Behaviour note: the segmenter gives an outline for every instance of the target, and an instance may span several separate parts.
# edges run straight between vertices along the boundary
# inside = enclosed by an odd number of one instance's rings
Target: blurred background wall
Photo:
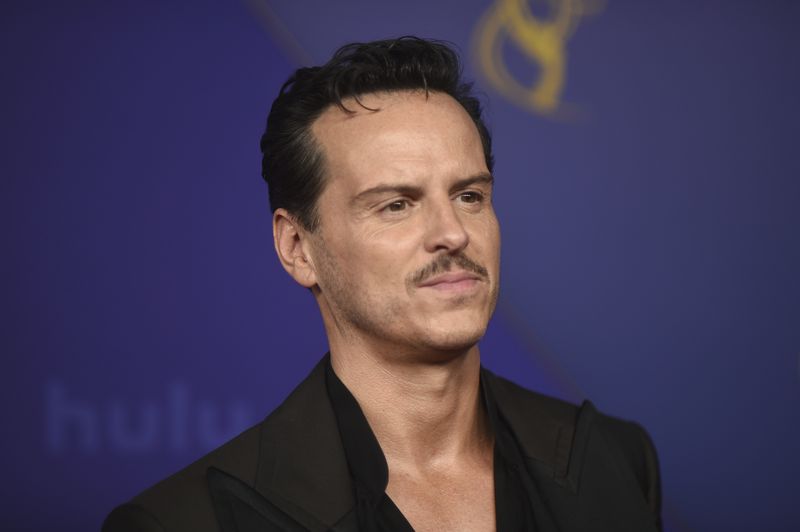
[[[503,230],[503,287],[498,310],[481,350],[487,367],[522,384],[576,402],[588,396],[605,412],[639,421],[649,430],[660,452],[668,531],[796,530],[800,521],[800,301],[799,2],[775,0],[548,0],[338,1],[308,0],[70,2],[4,1],[0,18],[0,199],[2,399],[2,530],[93,530],[110,509],[268,414],[327,350],[314,300],[282,271],[272,251],[270,219],[257,146],[271,101],[294,67],[325,61],[336,47],[347,42],[411,34],[448,40],[460,47],[466,72],[483,95],[496,147],[496,204]]]

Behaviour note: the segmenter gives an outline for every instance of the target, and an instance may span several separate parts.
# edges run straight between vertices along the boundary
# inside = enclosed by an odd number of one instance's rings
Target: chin
[[[430,349],[444,353],[451,353],[457,356],[474,347],[484,335],[488,324],[484,323],[470,327],[455,327],[442,328],[437,331],[432,331],[427,335],[422,336],[428,345]]]

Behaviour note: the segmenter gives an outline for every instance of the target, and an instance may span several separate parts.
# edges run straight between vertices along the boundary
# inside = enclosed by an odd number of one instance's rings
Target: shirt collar
[[[384,454],[357,401],[344,384],[335,373],[328,357],[326,368],[326,380],[327,390],[337,422],[346,458],[351,475],[354,480],[366,488],[368,494],[375,505],[383,495],[388,484],[388,467]]]
[[[388,466],[383,452],[356,399],[335,373],[328,358],[326,366],[326,382],[328,393],[337,421],[348,466],[354,481],[366,488],[372,501],[376,504],[384,494],[388,483]],[[496,450],[507,463],[522,467],[522,458],[517,443],[501,417],[491,388],[486,381],[490,374],[481,368],[480,379],[480,393],[495,440]]]

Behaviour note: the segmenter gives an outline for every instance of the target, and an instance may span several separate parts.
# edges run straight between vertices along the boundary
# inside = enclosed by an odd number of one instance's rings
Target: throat
[[[389,480],[386,493],[415,530],[441,530],[478,531],[495,530],[496,525],[495,512],[495,493],[493,467],[490,458],[489,463],[470,463],[458,464],[450,470],[413,474],[390,469]]]

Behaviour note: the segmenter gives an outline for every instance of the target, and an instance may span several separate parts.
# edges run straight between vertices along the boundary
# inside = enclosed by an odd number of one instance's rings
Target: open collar
[[[652,475],[657,480],[657,470],[637,473],[638,448],[645,433],[634,424],[602,416],[587,401],[580,407],[524,389],[483,369],[482,384],[491,388],[498,414],[510,428],[530,473],[527,486],[538,532],[564,532],[576,530],[613,530],[617,532],[658,531],[657,517],[637,482],[636,474]],[[354,532],[358,530],[353,486],[336,419],[325,384],[326,356],[284,402],[261,425],[257,471],[253,484],[209,468],[208,482],[218,519],[225,531],[293,530],[278,523],[290,522],[300,530],[316,532]]]
[[[325,380],[325,369],[329,359],[327,354],[310,374],[262,424],[259,461],[254,488],[284,511],[294,516],[312,530],[324,530],[345,519],[354,507],[353,487],[337,420],[328,395]],[[509,425],[525,457],[537,464],[540,473],[552,478],[566,475],[574,427],[576,408],[566,403],[527,391],[482,369],[481,374],[482,386],[488,387],[499,413]]]

